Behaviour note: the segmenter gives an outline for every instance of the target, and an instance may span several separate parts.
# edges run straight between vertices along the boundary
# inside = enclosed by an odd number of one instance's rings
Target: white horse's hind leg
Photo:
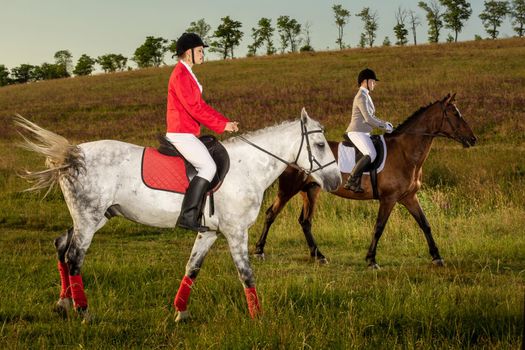
[[[239,231],[234,234],[226,235],[232,257],[238,271],[239,277],[244,286],[249,312],[251,317],[254,318],[260,314],[260,306],[255,285],[255,280],[253,272],[249,262],[248,245],[248,231]]]
[[[92,220],[82,221],[83,225],[77,225],[76,221],[73,233],[66,254],[65,259],[69,272],[69,285],[75,310],[84,318],[84,322],[89,322],[91,318],[90,314],[88,312],[88,305],[81,274],[80,274],[85,255],[91,243],[94,233],[104,225],[109,220],[102,215],[102,216],[96,224]]]
[[[213,231],[206,231],[208,232],[199,233],[196,238],[191,254],[186,266],[186,273],[180,285],[174,301],[174,305],[177,311],[177,316],[176,320],[177,322],[185,320],[189,317],[189,313],[187,310],[187,304],[191,291],[191,287],[199,272],[205,258],[209,250],[217,238],[217,233]]]
[[[69,280],[69,270],[68,266],[65,261],[65,256],[71,240],[73,233],[73,228],[69,228],[66,233],[55,239],[54,243],[57,251],[58,267],[61,283],[61,290],[59,299],[55,306],[54,310],[64,316],[68,316],[70,312],[73,307],[73,302],[71,294],[71,290]]]

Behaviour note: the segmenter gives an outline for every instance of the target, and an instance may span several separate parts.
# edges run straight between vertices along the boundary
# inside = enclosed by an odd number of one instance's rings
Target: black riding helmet
[[[204,43],[200,36],[194,33],[183,33],[178,39],[176,45],[176,52],[177,56],[181,56],[189,49],[193,49],[197,47],[202,46],[206,48],[208,45]]]
[[[363,81],[368,79],[372,79],[376,81],[379,81],[379,78],[378,80],[374,71],[368,68],[366,68],[359,73],[358,78],[358,86],[360,86]]]

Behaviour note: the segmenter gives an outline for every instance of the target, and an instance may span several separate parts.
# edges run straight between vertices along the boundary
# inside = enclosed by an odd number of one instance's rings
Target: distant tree
[[[520,38],[524,36],[525,14],[525,0],[513,0],[512,3],[511,15],[513,19],[512,24],[516,27],[513,27],[514,30]]]
[[[383,42],[383,46],[387,46],[385,47],[391,46],[391,42],[388,36],[386,36]]]
[[[428,39],[430,43],[439,43],[439,38],[440,32],[443,26],[443,22],[442,20],[443,14],[442,10],[440,6],[436,0],[431,0],[430,5],[422,1],[419,1],[418,6],[427,12],[426,16],[428,23],[429,28],[428,31],[428,35],[429,35]]]
[[[55,63],[57,66],[57,73],[59,76],[59,78],[69,77],[71,76],[72,68],[72,54],[67,50],[59,50],[61,51],[57,51],[54,55]]]
[[[26,83],[31,81],[35,79],[35,68],[37,68],[33,65],[27,64],[23,64],[17,67],[16,67],[11,70],[11,74],[13,78],[13,82],[18,83]]]
[[[414,43],[414,45],[417,45],[416,30],[417,26],[421,25],[421,23],[418,16],[417,16],[413,10],[410,10],[408,13],[410,25],[412,31]]]
[[[366,42],[371,48],[374,43],[376,36],[376,32],[378,28],[378,16],[375,10],[372,14],[369,7],[364,7],[360,13],[356,14],[356,16],[361,18],[364,23],[364,31]]]
[[[223,59],[227,59],[229,57],[234,58],[234,48],[239,45],[243,34],[240,30],[242,23],[238,21],[233,20],[228,16],[221,18],[222,23],[218,27],[214,33],[214,37],[216,40],[212,41],[210,46],[210,51],[219,53],[223,58]]]
[[[10,76],[9,78],[10,73],[6,66],[2,64],[1,66],[0,64],[0,86],[5,86],[10,84],[11,82]]]
[[[209,33],[211,29],[211,26],[205,22],[204,18],[202,18],[197,21],[195,21],[191,22],[189,27],[185,31],[189,33],[194,33],[198,34],[205,43],[208,43],[210,38],[209,37]]]
[[[83,54],[79,59],[73,71],[74,74],[78,76],[83,76],[90,75],[94,70],[94,66],[96,62],[97,61],[86,54]]]
[[[147,36],[145,42],[135,50],[132,60],[136,62],[139,68],[154,67],[159,67],[163,63],[163,59],[165,54],[168,50],[168,45],[167,47],[168,40],[161,37],[156,38],[152,36]]]
[[[441,5],[447,8],[446,9],[443,18],[445,23],[445,27],[455,31],[454,42],[457,42],[458,35],[462,30],[466,22],[470,17],[472,13],[471,5],[465,0],[440,0]]]
[[[480,35],[476,34],[474,37],[474,40],[477,41],[483,40],[483,39]]]
[[[311,45],[311,41],[310,30],[312,25],[311,22],[307,22],[303,25],[304,45],[300,48],[300,52],[311,52],[315,51]]]
[[[335,23],[338,29],[338,37],[336,41],[336,42],[339,46],[340,49],[343,49],[345,46],[343,39],[344,28],[346,24],[347,24],[351,14],[348,10],[343,8],[342,5],[338,4],[337,5],[333,4],[332,9],[334,12],[335,19]]]
[[[291,52],[297,52],[298,46],[300,45],[301,39],[298,37],[301,33],[301,24],[296,21],[298,20],[292,19],[288,16],[279,16],[277,20],[277,26],[278,30],[281,40],[281,52],[284,53],[289,46]]]
[[[456,37],[452,36],[453,35],[449,33],[446,39],[446,42],[449,43],[455,42],[455,38]]]
[[[54,64],[44,63],[40,66],[36,66],[34,72],[34,80],[46,80],[57,79],[67,77],[69,77],[69,73],[68,75],[65,74],[64,65],[56,63]]]
[[[272,37],[275,30],[271,24],[271,19],[262,17],[258,22],[258,26],[256,28],[252,28],[252,37],[254,41],[251,45],[248,46],[250,56],[251,55],[255,55],[259,47],[266,45],[266,54],[271,55],[275,53],[275,49],[273,45]]]
[[[399,6],[395,16],[396,18],[397,23],[395,27],[393,28],[397,41],[396,40],[396,45],[398,45],[403,46],[407,44],[408,40],[407,38],[408,34],[408,30],[406,29],[405,22],[407,14],[405,10],[404,10],[400,7]]]
[[[358,44],[360,48],[365,48],[367,44],[367,39],[365,33],[361,33],[360,38],[359,44]]]
[[[503,20],[509,13],[510,8],[508,1],[496,1],[493,0],[489,1],[485,1],[484,4],[485,7],[483,12],[478,16],[482,21],[486,31],[492,39],[496,39],[499,33],[498,29],[501,25]]]
[[[120,54],[107,54],[97,57],[96,61],[106,73],[108,72],[123,71],[126,67],[127,62],[127,58]]]

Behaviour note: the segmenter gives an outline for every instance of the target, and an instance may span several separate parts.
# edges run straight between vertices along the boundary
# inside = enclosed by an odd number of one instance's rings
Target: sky
[[[311,43],[315,50],[336,49],[337,30],[332,9],[333,4],[340,4],[352,14],[346,27],[343,41],[353,47],[357,47],[363,27],[362,20],[354,15],[366,6],[377,12],[379,19],[376,44],[381,45],[386,35],[395,43],[395,36],[392,29],[395,24],[395,14],[398,7],[414,10],[423,24],[417,28],[417,43],[428,42],[425,12],[417,6],[418,0],[353,0],[349,1],[297,0],[223,0],[219,1],[205,0],[190,1],[170,0],[100,0],[81,1],[75,0],[2,0],[0,8],[0,63],[10,69],[24,63],[36,65],[54,62],[54,53],[60,50],[68,50],[72,53],[74,64],[83,53],[95,57],[109,53],[122,54],[130,59],[135,49],[142,44],[147,36],[162,37],[173,41],[186,30],[191,22],[202,18],[216,30],[221,18],[227,16],[242,23],[241,30],[245,33],[240,45],[234,52],[236,57],[246,56],[248,45],[252,43],[251,30],[262,16],[271,18],[274,27],[278,16],[287,15],[303,24],[308,21],[311,25]],[[470,0],[473,12],[458,40],[472,40],[476,34],[487,37],[478,15],[484,10],[483,0]],[[506,19],[500,30],[500,37],[513,36],[510,20]],[[450,31],[443,28],[439,41],[444,41]],[[165,57],[165,62],[173,65],[175,61],[168,52]],[[280,47],[277,32],[274,39],[274,46]],[[208,59],[218,59],[217,54],[209,53]],[[128,60],[129,65],[134,66],[134,62]]]

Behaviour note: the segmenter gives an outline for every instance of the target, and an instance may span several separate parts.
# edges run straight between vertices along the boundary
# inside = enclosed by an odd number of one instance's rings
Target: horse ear
[[[306,123],[308,118],[309,118],[309,117],[306,111],[305,107],[303,107],[301,111],[301,121],[302,119],[303,123]]]
[[[445,104],[447,105],[451,103],[456,100],[455,99],[456,93],[451,94],[453,95],[448,94],[445,99]]]

